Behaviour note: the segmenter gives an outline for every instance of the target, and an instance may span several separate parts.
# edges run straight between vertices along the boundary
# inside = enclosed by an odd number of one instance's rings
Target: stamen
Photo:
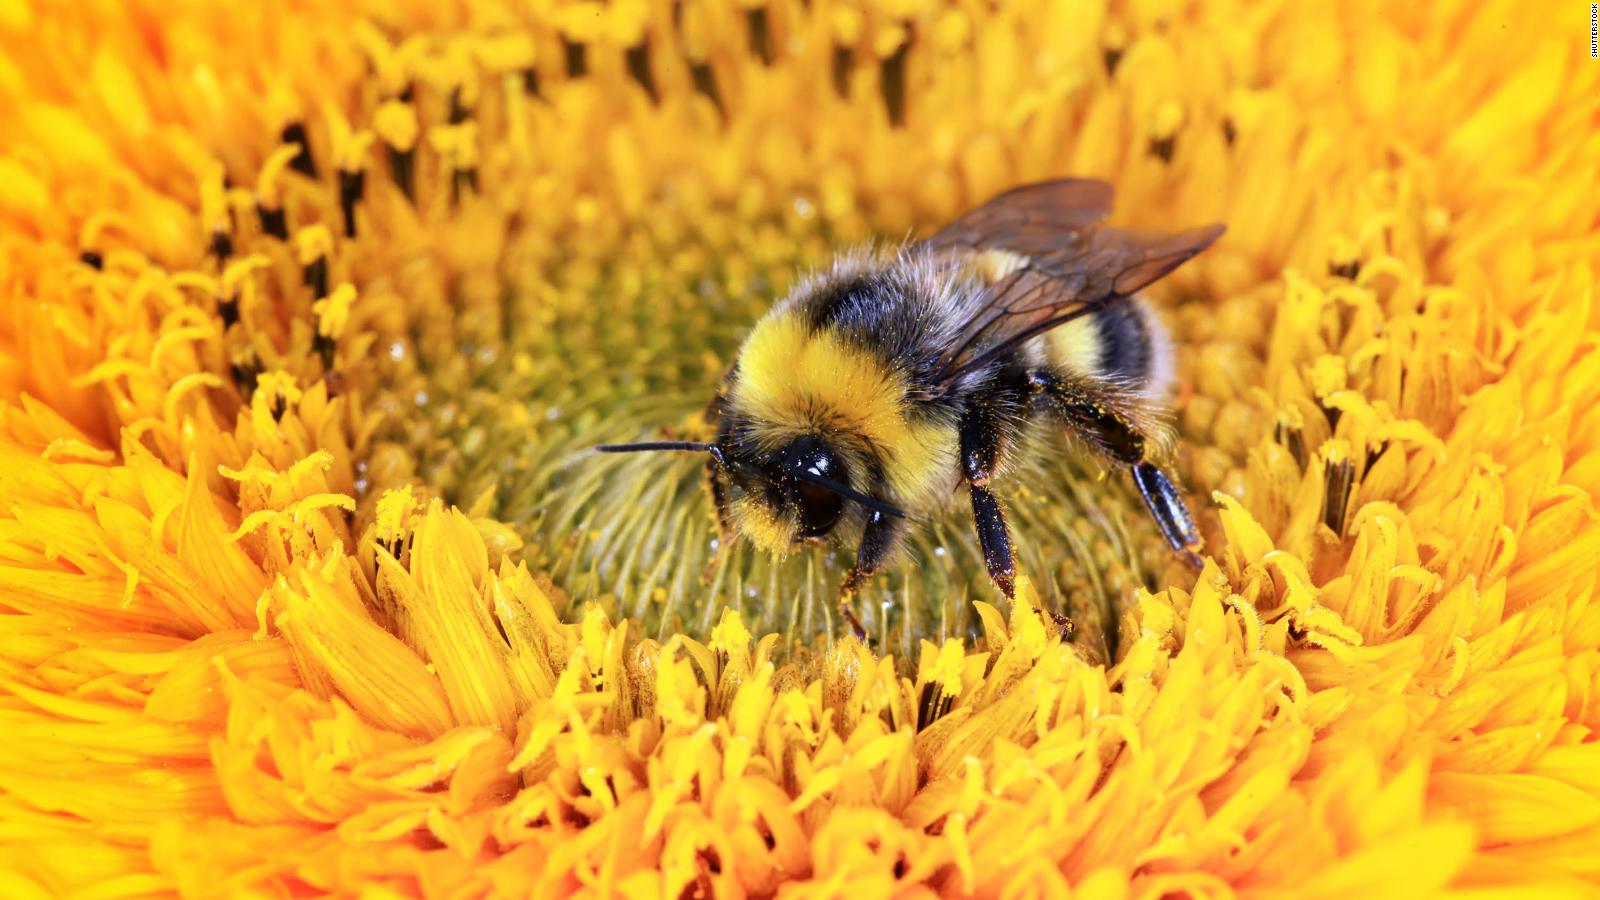
[[[345,224],[345,236],[354,238],[357,233],[355,213],[356,204],[362,199],[364,192],[365,170],[346,171],[342,169],[338,172],[339,200]]]
[[[1303,432],[1297,423],[1299,416],[1295,416],[1296,422],[1280,420],[1275,427],[1275,440],[1289,451],[1301,472],[1306,467],[1307,455]]]
[[[1170,163],[1175,153],[1177,137],[1184,123],[1184,109],[1176,100],[1169,99],[1160,103],[1155,110],[1152,122],[1151,135],[1148,145],[1149,152],[1166,163]]]
[[[452,174],[452,202],[458,205],[464,188],[476,193],[479,187],[477,168],[473,167],[455,169]]]
[[[328,261],[326,256],[321,256],[304,266],[302,272],[303,283],[310,287],[315,296],[325,296],[328,289]]]
[[[224,326],[224,330],[230,328],[240,320],[238,297],[225,295],[216,297],[216,311]]]
[[[837,43],[832,50],[832,75],[835,92],[842,99],[847,99],[849,94],[850,80],[854,64],[854,47]]]
[[[920,693],[918,708],[918,731],[923,729],[949,712],[962,690],[962,677],[965,661],[965,656],[960,642],[947,639],[938,651],[925,675],[927,680]],[[928,663],[925,655],[924,664]]]
[[[913,25],[908,22],[904,25],[906,33],[905,38],[895,50],[880,63],[880,86],[887,114],[891,125],[897,127],[903,126],[906,112],[906,92],[905,69],[913,36]]]
[[[1108,77],[1114,77],[1119,64],[1126,51],[1128,37],[1125,29],[1118,23],[1113,23],[1107,26],[1102,46],[1102,60]]]
[[[1349,238],[1339,235],[1333,239],[1328,265],[1328,270],[1331,275],[1353,281],[1358,276],[1361,269],[1360,248]]]
[[[303,124],[299,122],[292,122],[284,126],[280,137],[284,144],[298,146],[299,150],[290,162],[290,166],[308,177],[315,179],[317,175],[317,170],[309,142],[308,134]]]
[[[357,296],[357,291],[352,283],[346,282],[341,284],[328,296],[318,300],[312,305],[312,312],[315,318],[315,332],[313,338],[313,347],[321,359],[325,370],[332,370],[336,342],[343,332],[348,322],[351,309]]]
[[[249,357],[234,361],[230,365],[231,374],[243,400],[248,404],[257,388],[259,378],[262,370],[258,359],[252,353]]]
[[[659,95],[650,64],[650,48],[648,39],[642,39],[639,43],[628,48],[625,53],[626,64],[631,77],[641,86],[653,104],[659,103]]]
[[[720,117],[726,122],[727,114],[717,86],[714,73],[708,61],[691,62],[690,67],[692,80],[697,91],[710,99],[716,108]]]
[[[415,147],[420,131],[415,109],[403,94],[401,99],[387,101],[381,105],[374,116],[373,129],[385,145],[391,177],[409,201],[415,203]]]
[[[1363,470],[1363,475],[1371,470],[1375,464],[1389,448],[1389,441],[1383,440],[1367,449]]]
[[[747,26],[749,33],[750,48],[763,65],[770,66],[775,58],[768,11],[765,7],[754,7],[746,11]]]
[[[286,213],[282,208],[270,208],[258,201],[256,208],[263,233],[280,240],[287,240],[288,232]]]
[[[1342,538],[1347,506],[1353,485],[1354,468],[1351,461],[1339,446],[1335,445],[1329,448],[1324,470],[1325,492],[1322,518],[1324,523]]]
[[[317,224],[300,230],[295,237],[297,256],[302,266],[302,282],[311,288],[313,296],[319,298],[328,295],[329,285],[328,257],[333,248],[332,238],[325,225]]]
[[[563,38],[563,43],[565,51],[566,71],[569,78],[580,78],[587,74],[586,46],[582,43]]]

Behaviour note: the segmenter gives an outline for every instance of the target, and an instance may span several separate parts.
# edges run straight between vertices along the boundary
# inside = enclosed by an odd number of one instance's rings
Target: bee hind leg
[[[1143,433],[1131,419],[1089,392],[1052,372],[1036,370],[1029,375],[1030,385],[1082,436],[1113,462],[1128,468],[1142,499],[1170,547],[1196,569],[1201,563],[1197,550],[1201,541],[1193,517],[1179,490],[1166,472],[1146,458],[1146,441]]]
[[[1187,564],[1197,569],[1204,564],[1196,550],[1201,541],[1191,513],[1175,485],[1160,468],[1146,461],[1141,461],[1131,467],[1134,482],[1145,504],[1170,547],[1182,556]]]

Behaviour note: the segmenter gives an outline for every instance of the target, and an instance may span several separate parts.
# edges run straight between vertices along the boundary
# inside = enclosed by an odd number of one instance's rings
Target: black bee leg
[[[720,465],[714,457],[707,457],[705,468],[706,481],[713,504],[720,538],[729,538],[734,531],[728,507],[727,491],[720,476]]]
[[[868,635],[854,612],[854,597],[885,561],[893,547],[898,530],[897,518],[875,510],[870,510],[855,564],[846,574],[840,586],[839,601],[839,611],[859,640],[865,641]]]
[[[964,411],[959,427],[961,460],[963,476],[969,485],[976,529],[989,576],[1008,598],[1014,598],[1015,580],[1015,563],[1010,538],[1002,508],[988,485],[999,458],[1002,435],[999,416],[993,405],[975,404]]]
[[[723,477],[722,465],[719,455],[707,456],[705,467],[705,479],[715,513],[718,533],[716,547],[702,572],[702,581],[708,585],[713,581],[717,570],[732,551],[736,536],[729,510],[728,489]],[[735,367],[730,367],[724,374],[717,390],[703,412],[704,421],[716,432],[718,441],[725,439],[723,418],[728,390],[732,383]]]
[[[1180,492],[1166,473],[1145,457],[1146,444],[1144,436],[1130,419],[1089,392],[1054,373],[1037,370],[1029,375],[1030,383],[1074,429],[1112,461],[1128,468],[1146,506],[1171,548],[1193,566],[1201,565],[1197,549],[1200,539],[1193,517]]]
[[[721,477],[720,465],[714,457],[708,457],[705,466],[705,479],[715,513],[717,525],[717,544],[712,556],[708,559],[701,575],[702,581],[708,584],[714,579],[716,571],[731,551],[736,534],[734,530],[728,506],[727,489]]]
[[[1146,461],[1140,461],[1131,468],[1134,481],[1148,509],[1160,528],[1170,547],[1181,555],[1190,566],[1197,569],[1204,565],[1196,550],[1201,540],[1189,509],[1175,485],[1160,468]]]

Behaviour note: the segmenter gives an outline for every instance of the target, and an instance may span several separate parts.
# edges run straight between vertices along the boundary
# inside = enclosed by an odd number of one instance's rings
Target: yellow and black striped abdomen
[[[1041,341],[1046,358],[1051,364],[1074,373],[1118,384],[1148,399],[1164,399],[1171,389],[1173,375],[1170,339],[1155,310],[1141,297],[1134,297],[1073,320],[1043,335]]]

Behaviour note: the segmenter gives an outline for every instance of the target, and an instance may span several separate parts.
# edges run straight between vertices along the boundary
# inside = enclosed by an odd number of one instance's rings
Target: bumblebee
[[[1101,180],[1065,179],[1018,187],[987,202],[926,239],[885,254],[859,250],[841,255],[827,271],[806,278],[755,325],[707,410],[717,429],[711,443],[669,441],[600,446],[604,452],[687,451],[707,453],[707,477],[725,547],[738,535],[779,555],[800,546],[854,538],[858,550],[840,589],[841,610],[859,632],[849,599],[891,557],[911,522],[935,513],[965,486],[989,577],[1009,597],[1014,594],[1015,564],[1005,513],[990,484],[1013,462],[1029,428],[1063,428],[1104,463],[1127,471],[1170,547],[1193,561],[1200,541],[1194,520],[1174,482],[1153,458],[1164,436],[1158,420],[1174,378],[1169,335],[1139,292],[1212,244],[1225,229],[1219,224],[1174,234],[1139,232],[1101,226],[1112,204],[1112,188]]]

